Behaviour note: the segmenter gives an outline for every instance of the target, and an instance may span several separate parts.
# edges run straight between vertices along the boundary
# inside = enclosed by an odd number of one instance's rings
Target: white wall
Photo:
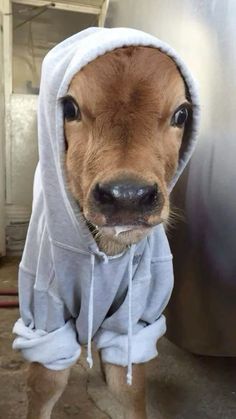
[[[28,214],[31,212],[33,176],[38,159],[37,134],[37,116],[36,116],[38,97],[37,95],[31,95],[13,94],[11,97],[11,142],[12,148],[11,171],[11,179],[12,201],[13,205],[19,207],[24,207]]]
[[[207,116],[209,122],[209,109],[212,106],[207,106],[210,96],[208,93],[210,85],[216,82],[216,70],[214,67],[214,62],[218,62],[217,49],[215,46],[215,35],[207,19],[203,18],[204,12],[209,8],[213,8],[215,2],[192,0],[111,0],[105,26],[112,27],[129,27],[134,28],[148,32],[168,43],[180,54],[198,81],[200,88],[202,97],[202,102],[207,108]],[[207,123],[207,119],[203,117],[202,123]]]

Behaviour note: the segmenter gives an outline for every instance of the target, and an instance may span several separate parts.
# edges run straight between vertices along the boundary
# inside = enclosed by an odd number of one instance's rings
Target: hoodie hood
[[[67,92],[71,81],[74,75],[87,64],[102,55],[116,48],[127,46],[149,46],[157,48],[172,58],[175,62],[184,80],[193,108],[193,112],[191,124],[185,134],[184,147],[181,151],[177,170],[168,190],[171,191],[189,160],[194,150],[199,118],[199,102],[196,84],[190,72],[184,62],[170,46],[151,35],[137,30],[126,28],[89,28],[67,39],[52,49],[46,56],[43,63],[39,100],[38,122],[39,126],[39,149],[41,173],[46,206],[48,215],[51,219],[51,207],[55,208],[55,199],[60,207],[60,213],[53,212],[53,218],[51,226],[51,232],[55,239],[61,241],[60,229],[63,233],[63,243],[66,239],[70,245],[75,240],[79,229],[82,236],[86,235],[86,239],[92,244],[94,240],[78,221],[80,217],[78,206],[66,188],[64,169],[65,143],[64,139],[63,118],[62,106],[60,100]],[[68,237],[65,237],[65,229],[58,226],[67,226]]]

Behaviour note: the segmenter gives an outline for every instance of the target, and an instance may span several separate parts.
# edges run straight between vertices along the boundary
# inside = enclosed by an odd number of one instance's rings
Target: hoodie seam
[[[65,250],[73,251],[73,252],[85,255],[97,254],[97,252],[95,251],[86,251],[82,249],[74,247],[75,246],[68,245],[52,239],[50,237],[49,239],[51,243],[51,244],[57,247],[61,248]],[[126,253],[128,249],[126,249],[126,250],[121,253],[120,253],[117,255],[111,256],[107,256],[107,259],[110,261],[123,257]],[[99,252],[102,254],[103,254],[103,252]]]
[[[62,243],[58,241],[54,240],[50,238],[49,237],[50,242],[55,246],[61,248],[65,250],[69,250],[74,252],[86,255],[91,255],[91,252],[86,252],[86,251],[76,247]]]

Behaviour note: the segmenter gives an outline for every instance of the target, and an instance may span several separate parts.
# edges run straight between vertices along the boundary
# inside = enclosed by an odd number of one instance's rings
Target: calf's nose
[[[97,183],[93,191],[93,197],[97,207],[99,209],[102,211],[106,210],[111,212],[120,210],[124,210],[138,212],[146,212],[152,210],[157,205],[158,193],[158,188],[157,184],[149,184],[141,183],[132,179],[133,180],[127,179],[116,182],[114,181],[107,183]]]

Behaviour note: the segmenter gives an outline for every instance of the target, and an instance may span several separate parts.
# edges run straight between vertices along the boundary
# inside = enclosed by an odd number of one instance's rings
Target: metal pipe
[[[14,300],[5,301],[7,300],[0,301],[0,309],[3,308],[15,308],[19,307],[19,303],[17,298],[14,302]],[[15,289],[4,289],[0,290],[0,296],[18,296],[18,291]]]
[[[0,301],[0,309],[3,308],[18,308],[19,306],[19,304],[17,300],[15,301]]]
[[[0,288],[0,296],[13,295],[18,295],[18,291],[13,289],[3,289],[1,290]]]

